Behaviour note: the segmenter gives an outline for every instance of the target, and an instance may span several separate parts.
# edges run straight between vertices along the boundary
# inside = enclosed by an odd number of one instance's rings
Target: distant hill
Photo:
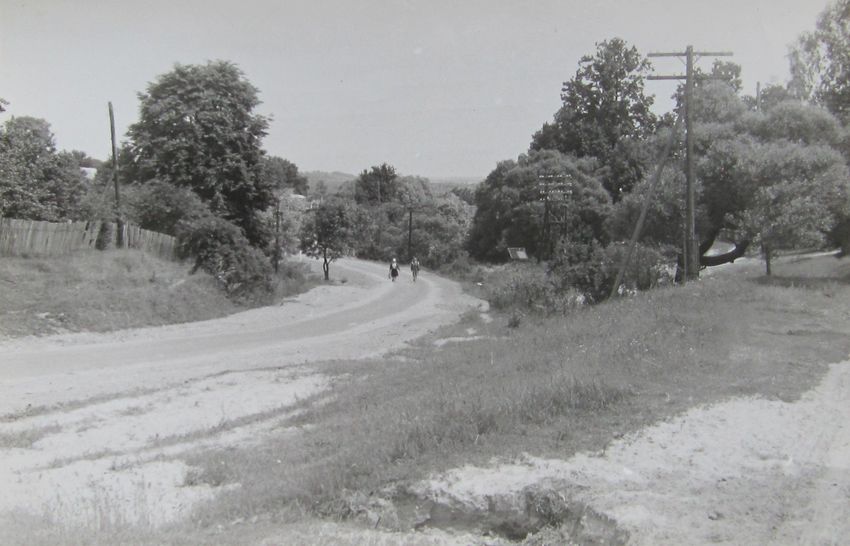
[[[429,179],[432,184],[443,184],[456,186],[471,185],[477,184],[485,179],[485,176],[475,177],[461,177],[431,177]]]
[[[318,171],[307,171],[300,173],[307,178],[311,189],[315,188],[317,182],[323,181],[327,188],[329,194],[336,193],[345,182],[351,181],[356,179],[357,175],[336,171],[332,172]]]
[[[315,184],[320,180],[324,182],[330,194],[336,193],[343,184],[356,179],[358,175],[336,171],[332,172],[318,171],[307,171],[300,173],[307,178],[310,184],[310,188],[315,188]],[[432,188],[435,194],[441,194],[450,192],[453,188],[472,186],[482,181],[485,177],[437,177],[433,178],[429,178]]]
[[[484,177],[437,177],[429,179],[431,184],[432,192],[436,195],[448,193],[452,191],[453,189],[467,187],[472,188],[484,179]]]

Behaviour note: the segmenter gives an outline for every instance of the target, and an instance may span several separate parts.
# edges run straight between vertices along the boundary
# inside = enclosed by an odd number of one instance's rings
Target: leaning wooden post
[[[116,245],[119,249],[124,247],[124,225],[121,213],[121,207],[119,187],[119,171],[117,153],[113,108],[111,100],[108,105],[111,135],[112,153],[113,175],[115,195],[116,219]]]
[[[639,238],[647,215],[648,209],[652,201],[655,188],[660,179],[662,173],[675,141],[682,122],[682,116],[681,113],[678,117],[660,157],[654,175],[650,182],[639,217],[628,246],[627,251],[620,265],[616,278],[609,295],[609,300],[617,294],[619,287],[632,256],[634,249]]]

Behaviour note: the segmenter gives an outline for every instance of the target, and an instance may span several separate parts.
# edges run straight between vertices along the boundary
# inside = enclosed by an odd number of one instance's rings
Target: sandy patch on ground
[[[204,447],[245,446],[280,426],[291,413],[286,411],[299,400],[320,392],[327,386],[327,379],[318,375],[307,375],[291,369],[217,375],[143,395],[121,397],[67,411],[56,411],[0,424],[0,438],[15,439],[21,444],[32,438],[32,445],[0,450],[0,480],[4,492],[0,499],[0,513],[16,510],[48,516],[51,520],[79,525],[130,524],[158,526],[181,518],[199,501],[212,498],[214,491],[208,486],[186,486],[188,467],[176,457]],[[240,419],[250,422],[240,426]]]
[[[523,492],[531,488],[559,491],[614,519],[619,527],[629,532],[631,544],[705,544],[723,542],[738,544],[774,543],[843,544],[850,535],[850,377],[850,361],[832,365],[822,383],[795,404],[749,397],[699,408],[611,443],[602,453],[582,453],[563,461],[530,457],[510,463],[496,463],[489,467],[463,467],[423,482],[413,488],[419,496],[450,508],[486,512],[494,507],[523,510]]]

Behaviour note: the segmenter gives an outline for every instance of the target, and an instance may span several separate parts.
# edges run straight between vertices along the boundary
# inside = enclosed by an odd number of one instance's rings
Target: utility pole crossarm
[[[696,74],[695,61],[702,56],[723,57],[732,56],[733,52],[712,52],[708,51],[696,52],[692,46],[688,46],[684,52],[664,52],[650,53],[646,56],[653,58],[666,57],[684,57],[686,62],[686,75],[659,75],[647,76],[648,80],[685,80],[683,101],[686,136],[686,164],[685,168],[686,180],[685,196],[686,212],[684,231],[683,265],[685,280],[697,279],[699,275],[699,251],[695,228],[695,194],[696,176],[694,152],[694,142],[692,130],[692,104],[696,79],[716,79],[709,77],[702,78]]]
[[[662,57],[673,57],[684,56],[688,53],[684,52],[656,52],[654,53],[647,53],[647,57],[653,58]]]
[[[647,57],[653,58],[670,57],[680,57],[687,56],[689,52],[685,51],[686,52],[664,52],[648,53]],[[691,54],[698,56],[713,56],[717,57],[728,56],[733,56],[733,52],[697,52],[695,51]]]

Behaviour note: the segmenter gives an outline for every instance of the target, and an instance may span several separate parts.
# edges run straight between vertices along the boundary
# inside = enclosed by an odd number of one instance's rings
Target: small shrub
[[[617,274],[628,248],[627,244],[615,243],[603,248],[596,240],[586,243],[579,243],[563,241],[559,244],[557,256],[550,265],[550,270],[560,291],[572,288],[591,302],[598,302],[607,298],[616,280]],[[669,265],[668,250],[637,244],[634,250],[622,280],[622,285],[628,290],[647,290],[672,281]]]
[[[195,263],[192,272],[202,270],[211,274],[230,297],[237,300],[250,301],[266,298],[273,292],[272,277],[272,268],[264,254],[252,246],[239,228],[226,220],[209,215],[193,221],[181,221],[178,225],[178,252],[183,257],[192,257]]]
[[[482,282],[484,279],[484,274],[481,267],[474,263],[466,252],[461,252],[458,257],[446,264],[442,265],[439,269],[440,273],[457,280],[475,282]]]
[[[550,263],[549,270],[560,291],[574,289],[583,294],[592,302],[602,301],[609,293],[616,274],[616,266],[596,239],[590,238],[580,241],[563,239],[559,242],[554,259]]]
[[[487,299],[492,307],[499,310],[519,309],[538,310],[545,310],[547,306],[547,301],[554,293],[553,288],[544,270],[534,264],[511,264],[489,278],[487,289]]]
[[[522,317],[518,312],[514,312],[510,317],[507,324],[509,328],[514,329],[520,327]]]
[[[663,247],[653,247],[637,244],[635,248],[623,278],[623,284],[629,289],[646,290],[671,283],[674,273],[670,269],[670,265],[674,260],[669,256],[676,251]],[[604,249],[604,261],[610,269],[606,270],[606,275],[610,275],[609,290],[614,281],[618,270],[627,251],[627,244],[620,243],[610,245]]]
[[[545,266],[531,263],[515,263],[495,272],[486,280],[485,297],[493,308],[502,311],[508,310],[525,311],[548,314],[557,313],[564,313],[584,305],[587,299],[575,290],[566,287],[560,289],[558,280],[545,270]]]
[[[275,275],[274,288],[275,299],[279,299],[302,292],[315,284],[315,276],[311,274],[309,266],[301,262],[284,260],[279,263],[279,272]]]

